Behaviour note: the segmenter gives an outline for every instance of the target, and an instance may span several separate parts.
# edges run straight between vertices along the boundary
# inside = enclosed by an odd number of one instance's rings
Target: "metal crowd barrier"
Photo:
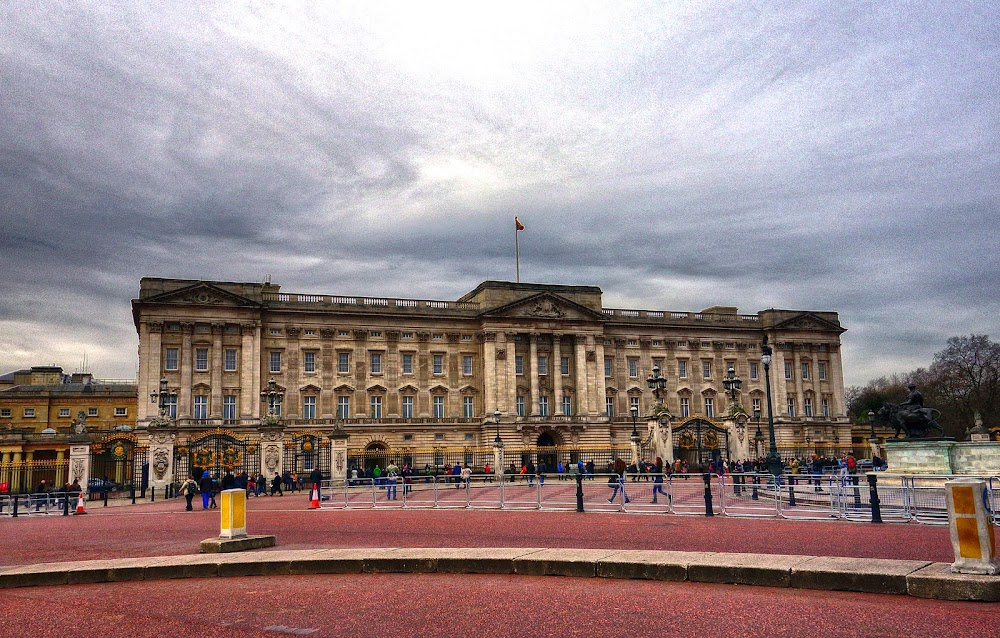
[[[779,501],[774,496],[773,489],[769,488],[769,483],[773,482],[773,476],[769,474],[757,473],[736,473],[724,475],[720,480],[722,512],[727,516],[742,517],[768,517],[773,518],[779,516]]]

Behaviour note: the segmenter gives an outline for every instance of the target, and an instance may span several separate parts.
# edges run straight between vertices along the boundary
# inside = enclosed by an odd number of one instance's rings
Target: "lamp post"
[[[160,420],[169,420],[169,407],[176,399],[178,395],[177,390],[168,388],[168,381],[164,376],[159,383],[159,390],[150,393],[151,403],[158,404],[158,416]]]
[[[727,372],[727,376],[724,378],[723,383],[727,396],[731,399],[731,405],[735,405],[737,401],[737,396],[742,386],[742,380],[737,377],[735,371],[734,367],[730,366]]]
[[[638,454],[638,448],[641,438],[637,430],[637,421],[639,410],[638,405],[631,405],[630,410],[633,426],[630,436],[630,440],[633,454],[632,463],[637,466],[639,461]]]
[[[492,414],[496,429],[496,435],[493,442],[494,462],[494,474],[498,479],[502,476],[503,468],[502,469],[504,443],[500,435],[499,428],[502,416],[502,414],[498,409]]]
[[[277,384],[272,377],[268,382],[265,390],[260,393],[261,401],[267,403],[267,413],[265,419],[268,423],[274,423],[277,419],[276,408],[280,403],[283,392],[277,389]]]
[[[768,471],[777,478],[783,473],[783,464],[777,449],[774,426],[772,400],[769,377],[769,373],[773,350],[767,343],[767,335],[765,335],[763,340],[761,361],[763,364],[765,372],[766,396],[768,412],[768,420],[770,449],[767,458],[767,463]]]
[[[647,384],[650,390],[652,390],[658,404],[662,402],[661,399],[660,393],[664,391],[666,387],[666,378],[661,375],[661,370],[658,365],[654,365],[652,369],[651,376],[647,378]]]
[[[762,456],[762,452],[764,441],[764,437],[760,428],[761,410],[754,410],[753,414],[756,424],[756,431],[754,436],[755,446],[755,455],[758,459]]]

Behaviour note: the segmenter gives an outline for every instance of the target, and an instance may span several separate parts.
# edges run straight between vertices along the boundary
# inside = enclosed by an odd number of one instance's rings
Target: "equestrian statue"
[[[876,417],[881,424],[895,428],[895,438],[900,438],[900,433],[905,432],[907,438],[925,438],[932,432],[936,432],[938,436],[944,435],[944,430],[936,420],[941,415],[937,409],[923,406],[923,395],[917,389],[915,384],[911,383],[907,385],[909,392],[907,400],[899,404],[885,403],[876,413]]]

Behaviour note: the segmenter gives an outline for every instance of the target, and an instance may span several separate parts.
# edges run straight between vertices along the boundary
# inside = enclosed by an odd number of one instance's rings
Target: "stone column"
[[[829,352],[830,374],[830,384],[833,391],[831,399],[831,416],[836,417],[841,417],[846,415],[845,395],[843,373],[840,348],[834,345],[829,345]]]
[[[146,444],[148,448],[147,460],[149,468],[149,486],[155,489],[162,489],[172,482],[174,477],[174,455],[176,444],[176,432],[170,430],[156,429],[148,432]]]
[[[12,456],[11,452],[4,451],[0,457],[0,483],[9,483],[11,479],[11,468]]]
[[[53,489],[58,490],[62,489],[66,482],[66,467],[63,465],[65,461],[65,450],[57,450],[56,457],[55,480]],[[0,478],[0,482],[2,482],[2,478]]]
[[[22,453],[19,449],[18,451],[13,452],[10,485],[10,492],[13,493],[21,491],[22,483],[22,472],[23,466],[22,457]]]
[[[259,334],[260,328],[252,324],[242,324],[241,329],[240,386],[240,417],[244,419],[254,418],[260,415],[258,398],[261,389],[260,380]]]
[[[286,349],[287,361],[285,365],[285,380],[286,392],[282,400],[282,418],[295,418],[301,414],[301,406],[299,402],[299,388],[303,385],[302,380],[303,367],[300,342],[301,328],[290,326],[285,329],[286,339]]]
[[[331,464],[330,473],[331,481],[336,485],[338,481],[342,484],[346,478],[348,470],[347,463],[348,435],[343,429],[338,429],[329,435],[331,452],[330,454]]]
[[[283,429],[280,425],[276,426],[263,426],[259,428],[260,434],[259,438],[261,467],[261,473],[270,481],[276,474],[280,475],[283,470]]]
[[[804,417],[804,391],[805,381],[801,374],[801,351],[796,349],[793,354],[793,378],[795,381],[794,385],[796,408],[796,419],[801,421]]]
[[[517,385],[516,365],[517,343],[516,339],[517,333],[513,332],[509,332],[505,334],[507,347],[505,355],[506,357],[506,375],[507,381],[506,390],[507,410],[501,409],[501,411],[516,418],[516,407]]]
[[[496,362],[496,332],[484,332],[482,336],[482,346],[481,350],[483,363],[483,404],[481,408],[483,414],[487,415],[491,413],[490,408],[499,409],[500,401],[500,394],[498,388]]]
[[[553,414],[557,416],[564,416],[562,400],[563,396],[561,364],[561,337],[558,333],[553,335],[552,362],[550,368],[553,381],[553,400],[555,404]]]
[[[192,336],[194,324],[190,322],[183,322],[181,326],[183,336],[180,357],[180,380],[178,414],[178,418],[190,418],[192,413],[192,394],[193,376],[192,353]]]
[[[588,388],[586,349],[588,337],[579,334],[576,338],[574,357],[574,361],[576,377],[576,407],[577,413],[581,416],[591,415],[590,397],[591,393]]]
[[[223,360],[223,335],[225,328],[225,323],[213,323],[211,327],[213,340],[211,364],[211,386],[210,407],[208,416],[212,419],[222,419],[222,396],[223,384],[222,380]]]
[[[604,359],[605,355],[603,342],[603,338],[600,334],[595,337],[595,361],[591,362],[589,366],[591,373],[596,381],[596,390],[592,398],[595,406],[594,416],[605,413],[605,399],[607,392],[606,380],[604,374]]]
[[[539,388],[538,361],[538,347],[537,349],[538,333],[529,333],[529,364],[530,386],[531,395],[530,399],[531,403],[528,412],[530,416],[538,416]]]
[[[157,415],[158,407],[144,400],[152,393],[159,391],[159,383],[162,373],[161,357],[162,353],[162,338],[163,322],[145,322],[142,326],[144,333],[144,338],[140,338],[139,354],[140,358],[140,384],[138,388],[139,395],[137,415],[137,420],[144,420]],[[145,386],[141,385],[144,380]]]
[[[70,462],[69,483],[77,481],[85,494],[87,490],[88,481],[90,477],[90,443],[74,444],[70,448]]]
[[[25,455],[24,477],[23,481],[26,491],[34,491],[33,474],[33,451],[27,451]]]

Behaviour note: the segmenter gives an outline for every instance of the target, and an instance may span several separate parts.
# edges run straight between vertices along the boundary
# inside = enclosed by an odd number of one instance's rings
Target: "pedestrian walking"
[[[198,492],[198,485],[195,481],[193,475],[189,474],[186,480],[181,486],[180,493],[186,500],[186,511],[193,511],[192,503],[194,495]]]

